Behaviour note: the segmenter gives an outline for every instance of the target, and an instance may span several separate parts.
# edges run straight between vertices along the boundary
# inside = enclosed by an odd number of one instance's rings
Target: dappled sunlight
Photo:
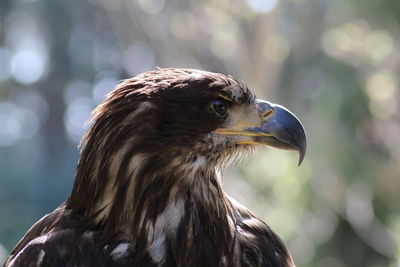
[[[101,0],[51,2],[27,0],[0,4],[0,166],[2,171],[0,182],[0,209],[7,220],[0,220],[0,264],[8,252],[32,223],[64,201],[71,189],[78,157],[77,145],[85,129],[91,112],[120,81],[156,67],[188,67],[229,74],[243,81],[261,98],[284,105],[299,117],[307,131],[308,149],[304,162],[298,167],[298,153],[269,148],[261,149],[237,166],[232,166],[225,174],[224,187],[230,195],[265,221],[288,245],[298,266],[338,267],[359,266],[399,266],[400,252],[400,52],[400,1],[373,1],[249,0],[229,1]]]
[[[363,64],[370,64],[374,66],[377,66],[381,64],[391,56],[395,56],[394,54],[395,50],[393,38],[389,33],[384,30],[379,29],[375,30],[371,29],[369,24],[367,21],[358,19],[342,25],[338,27],[328,29],[322,36],[322,46],[326,53],[330,56],[341,60],[356,67],[359,67]]]
[[[373,74],[366,80],[366,88],[367,94],[370,100],[369,108],[372,114],[379,119],[387,119],[392,116],[396,115],[398,108],[399,90],[396,79],[398,78],[392,72],[378,72]]]

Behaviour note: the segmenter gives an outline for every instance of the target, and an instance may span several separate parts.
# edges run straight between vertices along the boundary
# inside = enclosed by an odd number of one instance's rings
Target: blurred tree
[[[399,38],[400,2],[393,0],[376,1],[278,0],[205,1],[123,0],[52,1],[48,0],[2,0],[0,4],[0,167],[0,243],[9,250],[33,222],[65,200],[71,189],[78,154],[76,145],[84,130],[82,126],[90,111],[119,80],[156,67],[190,67],[231,74],[242,79],[261,96],[283,104],[300,114],[308,132],[310,142],[307,157],[301,168],[296,168],[294,155],[269,150],[252,158],[239,168],[233,169],[225,183],[231,194],[266,220],[289,244],[299,266],[398,266],[400,255],[400,162],[399,83],[398,76],[400,64],[398,49]],[[0,262],[3,251],[0,245]]]

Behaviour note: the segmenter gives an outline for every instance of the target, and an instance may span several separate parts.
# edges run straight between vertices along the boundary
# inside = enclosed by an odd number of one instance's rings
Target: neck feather
[[[231,202],[227,198],[222,189],[215,167],[210,168],[206,158],[202,156],[187,154],[183,156],[176,151],[172,151],[155,155],[140,151],[140,146],[135,148],[122,148],[110,157],[106,167],[100,162],[93,161],[92,168],[80,169],[72,193],[66,207],[79,214],[87,224],[104,231],[106,240],[118,236],[128,240],[135,246],[141,245],[137,250],[151,255],[155,261],[163,261],[167,252],[180,251],[175,255],[176,264],[200,260],[187,258],[202,254],[200,247],[213,247],[220,248],[214,254],[203,257],[202,261],[218,262],[223,258],[230,258],[222,254],[233,250],[234,230],[234,219]],[[81,158],[82,162],[88,163],[87,159]],[[141,244],[148,244],[144,248]],[[195,249],[199,253],[192,253]]]

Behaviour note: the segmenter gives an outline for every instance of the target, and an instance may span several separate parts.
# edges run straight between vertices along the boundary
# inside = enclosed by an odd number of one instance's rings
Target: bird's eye
[[[225,118],[227,115],[227,105],[225,101],[221,99],[215,99],[211,104],[211,110],[218,116],[222,118]]]

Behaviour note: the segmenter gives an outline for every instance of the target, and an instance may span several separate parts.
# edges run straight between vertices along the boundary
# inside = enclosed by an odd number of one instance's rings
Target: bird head
[[[139,139],[144,150],[168,151],[174,153],[191,156],[204,156],[210,164],[228,162],[242,151],[259,146],[270,146],[283,149],[296,150],[299,154],[299,165],[302,161],[306,151],[306,136],[303,126],[294,114],[284,107],[256,98],[252,92],[242,83],[230,76],[196,70],[178,69],[162,69],[154,71],[147,72],[125,81],[109,94],[105,102],[94,112],[94,123],[105,120],[109,121],[107,128],[114,132],[112,140],[120,144],[125,143],[135,144]]]

